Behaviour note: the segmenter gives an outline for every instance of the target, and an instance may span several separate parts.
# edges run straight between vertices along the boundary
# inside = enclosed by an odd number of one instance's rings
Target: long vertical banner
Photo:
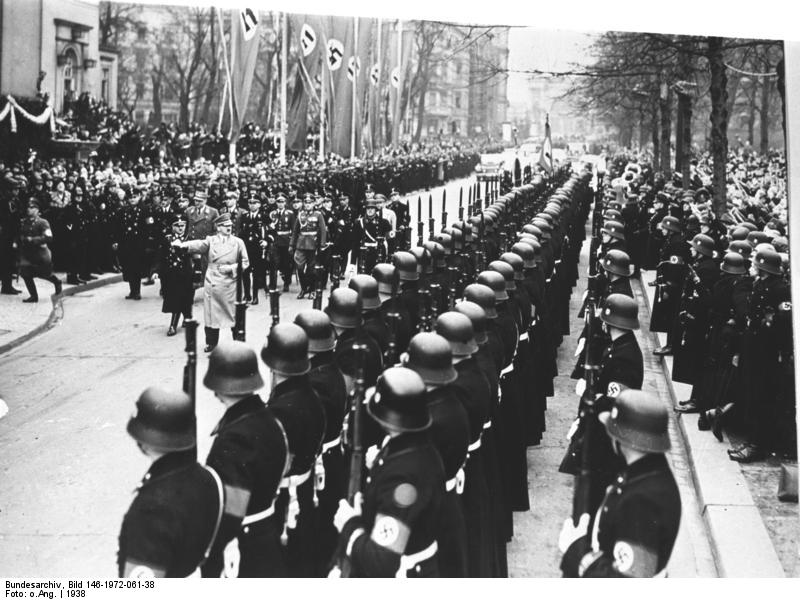
[[[343,157],[350,157],[350,129],[352,118],[352,81],[348,77],[348,59],[352,54],[352,50],[354,46],[354,24],[352,18],[331,16],[328,20],[326,47],[326,62],[331,78],[331,92],[328,96],[329,101],[330,141],[330,151]]]
[[[310,98],[316,105],[320,103],[316,90],[317,81],[320,75],[320,69],[322,53],[321,33],[322,27],[322,21],[321,17],[310,15],[291,15],[289,19],[291,39],[297,42],[299,50],[297,70],[294,86],[288,109],[288,118],[287,147],[292,150],[301,152],[305,150],[307,145],[308,105]]]
[[[409,78],[410,60],[413,43],[413,35],[411,31],[407,31],[402,21],[398,21],[392,38],[389,81],[390,85],[389,101],[392,123],[392,144],[396,146],[399,141],[403,116],[402,95]]]
[[[257,11],[253,9],[242,9],[232,11],[231,44],[231,56],[230,67],[232,107],[233,113],[231,121],[230,143],[234,144],[238,139],[245,116],[255,69],[260,37],[259,35]]]

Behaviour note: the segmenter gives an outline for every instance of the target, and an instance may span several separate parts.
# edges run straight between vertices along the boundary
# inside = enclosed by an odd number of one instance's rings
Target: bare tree
[[[113,2],[101,1],[99,8],[98,37],[100,47],[109,46],[119,48],[121,36],[136,23],[136,16],[140,10],[140,6]]]

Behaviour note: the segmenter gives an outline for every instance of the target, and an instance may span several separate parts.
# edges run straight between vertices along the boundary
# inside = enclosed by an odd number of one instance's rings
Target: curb
[[[688,414],[679,414],[676,418],[679,430],[686,448],[692,477],[717,570],[720,577],[754,578],[785,578],[786,576],[758,509],[737,463],[730,461],[722,450],[728,443],[722,444],[708,438],[708,433],[692,429],[687,424]],[[688,399],[692,386],[672,381],[671,368],[666,356],[661,358],[661,365],[673,403],[677,405],[679,399]],[[653,310],[648,283],[641,273],[639,280],[649,313]],[[661,342],[658,335],[667,336],[647,330]],[[692,420],[696,426],[696,414]]]
[[[111,284],[121,282],[122,278],[122,274],[116,274],[106,277],[102,277],[84,284],[73,286],[63,290],[61,295],[57,297],[53,293],[50,297],[52,304],[52,308],[47,319],[43,322],[29,331],[10,341],[0,345],[0,355],[4,354],[52,328],[60,321],[63,316],[63,309],[62,302],[65,297],[71,296],[100,287]]]

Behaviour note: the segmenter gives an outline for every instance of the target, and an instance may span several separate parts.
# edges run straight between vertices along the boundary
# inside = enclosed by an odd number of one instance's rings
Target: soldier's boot
[[[258,296],[259,292],[259,288],[254,282],[252,290],[252,298],[251,305],[258,305],[259,303],[259,298]]]
[[[8,277],[3,279],[0,288],[0,294],[9,295],[16,295],[22,293],[21,290],[14,288],[12,282],[10,274]]]
[[[204,352],[211,352],[217,345],[219,341],[219,329],[215,328],[205,327],[204,329],[205,333],[206,345],[204,348]]]
[[[141,286],[141,279],[137,277],[132,277],[129,282],[129,286],[130,292],[126,299],[141,300],[141,294],[140,296]]]
[[[172,313],[170,324],[167,334],[169,337],[173,336],[177,334],[177,328],[178,322],[180,318],[180,312]]]
[[[245,302],[250,302],[251,298],[251,278],[252,274],[250,268],[249,268],[243,272],[242,277],[243,292],[243,296],[242,300]]]
[[[38,302],[38,294],[36,286],[34,281],[32,277],[23,277],[24,282],[27,290],[29,294],[29,298],[23,300],[24,303],[34,303]]]
[[[56,275],[52,275],[46,279],[53,284],[55,289],[54,294],[59,296],[62,292],[62,282]]]

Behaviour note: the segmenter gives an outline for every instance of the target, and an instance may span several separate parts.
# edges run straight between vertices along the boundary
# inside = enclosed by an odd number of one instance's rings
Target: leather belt
[[[480,448],[481,446],[481,437],[478,437],[478,438],[475,442],[471,443],[468,447],[468,452],[472,452]]]
[[[519,336],[519,341],[528,341],[529,339],[529,333],[526,331]]]
[[[512,363],[507,366],[501,370],[500,375],[505,375],[514,371],[514,367],[513,363]]]
[[[487,430],[491,428],[492,426],[492,422],[493,421],[489,420],[483,424],[483,430]]]
[[[426,560],[435,556],[438,550],[438,545],[437,541],[435,541],[426,548],[416,553],[408,555],[402,555],[400,558],[400,563],[399,568],[396,574],[396,578],[407,578],[407,572]]]
[[[243,518],[242,522],[242,526],[246,526],[263,520],[271,516],[275,513],[275,506],[274,502],[265,510],[251,515],[247,515]]]
[[[337,438],[323,444],[321,448],[321,453],[323,454],[336,447],[341,444],[341,440],[338,436]]]

